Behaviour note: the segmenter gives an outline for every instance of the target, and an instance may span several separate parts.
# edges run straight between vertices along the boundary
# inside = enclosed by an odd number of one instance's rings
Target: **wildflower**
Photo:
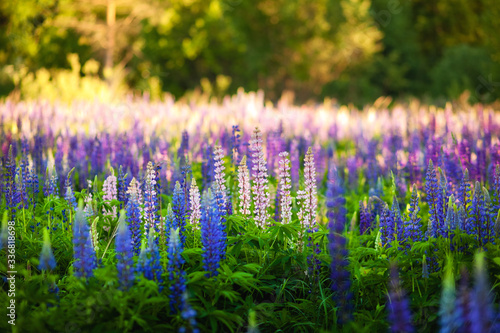
[[[279,192],[280,202],[279,206],[281,211],[281,223],[290,223],[292,215],[291,210],[292,200],[290,192],[291,188],[290,167],[290,162],[288,158],[288,152],[281,152],[279,155],[280,159],[278,163],[279,163]]]
[[[148,162],[146,174],[145,178],[144,201],[144,217],[145,221],[144,225],[145,231],[147,234],[152,226],[156,232],[159,233],[159,218],[158,214],[157,198],[158,194],[156,188],[156,175],[154,167],[152,162]]]
[[[198,224],[201,217],[200,194],[198,187],[196,183],[196,179],[193,177],[192,179],[190,191],[190,208],[191,206],[190,222],[195,230],[198,228]]]
[[[426,177],[426,191],[429,204],[429,226],[427,232],[429,237],[437,237],[440,229],[441,224],[441,220],[442,206],[440,202],[440,195],[437,182],[436,175],[432,161],[433,160],[429,160],[429,162]]]
[[[239,206],[240,212],[238,212],[244,216],[248,216],[252,213],[250,209],[251,205],[250,185],[249,172],[246,165],[246,157],[244,155],[238,168],[238,176],[239,198]]]
[[[127,175],[125,174],[124,174],[122,166],[120,164],[119,168],[117,182],[117,198],[120,202],[120,209],[124,208],[122,207],[127,204],[127,195],[126,179]]]
[[[217,270],[220,266],[220,262],[225,255],[225,237],[217,200],[218,193],[212,196],[209,191],[207,196],[212,197],[211,202],[206,202],[202,203],[201,234],[201,238],[203,250],[202,258],[203,257],[204,270],[209,272],[209,276],[217,276],[218,274]]]
[[[117,179],[115,175],[114,177],[114,172],[112,172],[112,174],[106,178],[106,179],[103,184],[103,192],[104,190],[103,200],[108,201],[116,200],[117,198]],[[111,216],[113,219],[117,217],[117,211],[115,206],[113,206],[112,211],[108,211],[105,209],[103,209],[103,214],[106,216]]]
[[[74,264],[74,274],[76,277],[89,278],[93,276],[93,271],[96,267],[96,258],[94,250],[92,246],[92,242],[88,224],[81,207],[77,207],[73,229],[73,234]]]
[[[409,210],[408,211],[408,216],[405,222],[404,231],[405,229],[405,236],[406,240],[411,239],[413,242],[420,241],[422,237],[421,228],[421,219],[418,215],[420,210],[419,205],[419,198],[416,184],[413,184]]]
[[[183,312],[183,303],[181,298],[186,289],[186,272],[181,268],[185,261],[181,255],[183,251],[183,247],[180,241],[179,234],[179,229],[171,229],[169,233],[170,235],[168,243],[168,264],[167,268],[169,276],[169,280],[171,284],[170,289],[170,305],[171,313],[175,314],[179,311]]]
[[[253,166],[252,170],[254,171],[253,176],[253,195],[255,206],[255,218],[257,225],[261,228],[267,227],[267,221],[269,217],[268,210],[270,203],[270,195],[268,191],[267,167],[262,144],[262,134],[258,128],[256,128],[253,133],[250,143],[250,148],[254,153],[252,154],[253,160]]]
[[[405,297],[404,292],[400,284],[397,267],[394,264],[391,268],[391,274],[389,288],[390,291],[388,309],[389,313],[388,317],[391,332],[398,333],[406,333],[413,332],[414,330],[411,323],[411,313],[407,298]]]
[[[53,254],[50,241],[49,233],[47,229],[44,229],[43,241],[43,245],[41,253],[39,259],[39,264],[38,268],[41,270],[51,270],[55,269],[56,265],[56,261]]]
[[[134,276],[133,255],[134,257],[133,247],[130,229],[126,222],[125,218],[125,214],[122,210],[122,212],[119,219],[118,226],[115,243],[116,243],[116,253],[117,262],[118,278],[121,288],[126,289],[130,288],[133,284],[134,280]]]
[[[302,206],[299,211],[298,215],[304,230],[310,229],[314,227],[316,223],[317,195],[316,190],[316,174],[315,170],[314,157],[310,146],[305,157],[304,170],[305,186],[304,190],[298,192],[297,199],[302,199]]]
[[[99,234],[97,230],[97,223],[99,219],[99,217],[96,217],[92,223],[90,227],[90,231],[91,235],[92,246],[96,254],[96,256],[99,250]]]
[[[395,223],[394,216],[389,208],[386,203],[382,210],[380,216],[380,218],[381,244],[390,246],[390,244],[395,238]]]
[[[184,246],[186,237],[185,232],[186,220],[187,216],[185,208],[185,198],[179,182],[176,182],[173,197],[173,207],[172,207],[174,215],[174,219],[171,228],[179,229],[180,238],[182,246]]]
[[[146,242],[142,242],[139,258],[137,265],[136,272],[143,275],[146,279],[154,281],[159,285],[159,292],[163,289],[162,285],[163,281],[162,276],[163,270],[162,268],[160,255],[156,240],[155,239],[155,232],[153,228],[150,228],[146,247]]]
[[[359,225],[360,233],[361,235],[367,233],[371,229],[372,225],[372,219],[371,210],[370,208],[371,204],[370,200],[367,205],[366,202],[360,201],[359,204]]]
[[[225,170],[223,158],[224,158],[222,148],[219,144],[219,146],[215,146],[214,151],[214,172],[215,182],[217,190],[221,193],[222,199],[221,203],[221,207],[225,207],[226,197],[226,191],[224,171]]]

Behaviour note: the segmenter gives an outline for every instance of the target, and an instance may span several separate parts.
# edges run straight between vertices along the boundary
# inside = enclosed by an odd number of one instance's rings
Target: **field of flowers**
[[[4,102],[0,104],[1,174],[0,297],[2,310],[1,331],[26,332],[440,332],[491,332],[500,331],[497,301],[500,267],[500,217],[500,115],[490,108],[447,106],[443,109],[414,102],[387,108],[382,101],[361,111],[328,103],[294,106],[282,101],[274,105],[265,103],[262,93],[241,93],[218,102],[199,99],[157,102],[131,99],[121,104],[76,103],[69,106],[39,102]]]

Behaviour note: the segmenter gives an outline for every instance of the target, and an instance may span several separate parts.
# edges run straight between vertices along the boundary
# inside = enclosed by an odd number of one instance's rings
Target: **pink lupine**
[[[266,227],[269,216],[267,211],[270,204],[270,195],[268,191],[268,176],[265,157],[264,156],[262,141],[262,134],[258,128],[256,128],[253,133],[252,138],[250,141],[250,148],[254,153],[252,154],[253,160],[253,176],[252,174],[253,182],[253,187],[252,187],[255,206],[255,219],[258,226],[262,228]]]
[[[189,196],[190,194],[190,205],[191,209],[190,222],[193,226],[195,230],[198,228],[198,224],[201,217],[201,216],[200,193],[194,177],[192,179]]]
[[[302,204],[298,214],[299,219],[304,229],[311,229],[316,223],[317,196],[316,185],[316,173],[315,169],[314,156],[310,146],[305,156],[304,165],[304,180],[305,186],[304,190],[299,191],[298,194],[297,199],[302,200]]]
[[[222,147],[219,145],[214,147],[214,174],[215,182],[217,190],[221,193],[222,200],[219,204],[223,207],[225,207],[226,201],[226,194],[225,177],[224,172],[225,168],[223,159],[224,157]]]
[[[116,200],[117,200],[117,179],[113,172],[111,175],[107,177],[103,184],[103,192],[104,190],[103,200],[107,201]],[[113,219],[117,217],[117,211],[115,206],[113,206],[112,211],[108,211],[105,209],[103,209],[103,214],[106,216],[111,216]]]
[[[238,168],[238,176],[239,198],[239,213],[245,216],[250,215],[252,213],[250,209],[251,204],[250,185],[250,180],[249,171],[246,164],[246,155],[242,159]]]
[[[278,155],[280,157],[278,166],[279,170],[280,211],[281,223],[290,223],[292,214],[291,209],[292,199],[290,193],[291,186],[290,169],[290,162],[288,158],[288,152],[282,152]]]

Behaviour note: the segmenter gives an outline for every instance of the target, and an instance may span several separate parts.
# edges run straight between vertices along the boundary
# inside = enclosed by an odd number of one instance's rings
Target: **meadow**
[[[489,107],[448,104],[443,108],[419,103],[398,104],[380,100],[360,110],[327,100],[319,104],[292,105],[283,100],[275,104],[266,103],[262,93],[239,93],[220,100],[197,98],[175,101],[172,97],[160,102],[131,98],[119,104],[92,102],[55,103],[2,101],[0,108],[2,229],[0,235],[0,306],[8,312],[0,322],[2,332],[451,332],[499,332],[498,284],[500,273],[500,140],[500,115]],[[9,318],[11,303],[16,314]]]

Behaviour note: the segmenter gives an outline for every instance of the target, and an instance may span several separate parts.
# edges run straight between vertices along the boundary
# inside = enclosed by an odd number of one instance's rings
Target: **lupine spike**
[[[244,216],[252,215],[251,209],[250,179],[249,172],[246,164],[247,160],[245,155],[243,157],[238,168],[238,177],[239,199],[239,213]]]
[[[198,229],[198,224],[201,217],[200,194],[198,187],[196,183],[196,180],[193,176],[190,189],[190,209],[191,207],[190,222],[191,224],[195,230]]]
[[[121,288],[127,290],[134,284],[134,264],[133,258],[134,254],[133,250],[132,235],[125,219],[125,213],[123,210],[120,215],[116,237],[116,252],[118,276]]]
[[[292,213],[291,210],[292,200],[291,193],[290,162],[288,158],[288,152],[282,152],[278,154],[280,158],[279,163],[279,194],[280,201],[279,205],[280,209],[280,218],[281,222],[285,224],[291,222]]]
[[[261,132],[257,127],[253,133],[250,143],[250,148],[254,153],[252,154],[253,160],[253,176],[252,174],[253,184],[252,190],[253,190],[255,221],[260,228],[263,228],[267,226],[269,215],[268,210],[270,203],[270,195],[268,189],[268,176],[266,162],[264,155],[262,136]]]

